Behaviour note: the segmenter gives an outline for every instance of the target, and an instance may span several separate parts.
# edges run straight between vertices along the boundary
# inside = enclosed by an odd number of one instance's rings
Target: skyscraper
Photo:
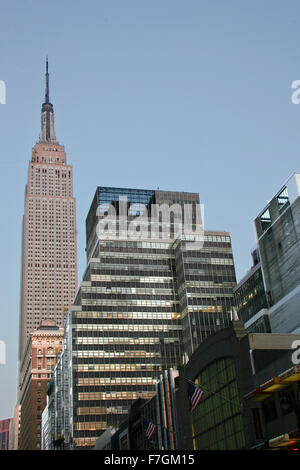
[[[184,353],[190,356],[197,347],[207,336],[229,324],[235,281],[235,274],[229,233],[225,232],[204,232],[196,229],[202,224],[197,217],[199,194],[138,189],[98,187],[86,221],[86,235],[87,267],[77,294],[66,321],[64,347],[54,371],[54,385],[49,401],[49,423],[54,423],[52,440],[63,448],[86,448],[94,446],[97,438],[109,427],[117,427],[126,417],[132,402],[138,398],[149,399],[154,395],[157,381],[163,371],[178,366],[186,360]],[[182,212],[185,224],[184,233],[179,234],[176,226]],[[159,216],[164,208],[169,216],[169,221]],[[192,240],[197,238],[203,243],[193,244]]]
[[[76,202],[73,196],[73,185],[72,166],[67,164],[64,146],[60,145],[56,139],[54,127],[54,115],[53,106],[50,102],[48,63],[47,59],[46,66],[46,77],[45,100],[42,106],[41,121],[41,134],[39,140],[32,149],[32,156],[28,169],[28,179],[25,189],[25,203],[22,227],[22,261],[20,304],[19,357],[19,363],[21,363],[27,339],[32,331],[38,329],[43,320],[52,320],[58,327],[63,326],[65,313],[71,304],[77,288],[77,257],[76,234]]]

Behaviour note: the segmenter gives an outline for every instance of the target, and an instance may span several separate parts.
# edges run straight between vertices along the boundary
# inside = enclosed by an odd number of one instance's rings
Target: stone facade
[[[41,448],[42,418],[42,413],[46,404],[46,393],[47,385],[51,378],[54,367],[58,356],[62,349],[63,341],[63,330],[48,322],[42,323],[40,329],[31,333],[28,340],[23,361],[21,365],[20,376],[20,393],[21,417],[19,443],[18,449],[23,450],[37,450]]]

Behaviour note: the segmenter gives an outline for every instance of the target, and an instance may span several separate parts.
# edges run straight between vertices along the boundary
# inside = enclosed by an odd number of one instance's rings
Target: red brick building
[[[11,427],[12,419],[10,418],[8,419],[0,420],[0,450],[8,450],[9,448],[10,431]]]
[[[63,328],[57,327],[53,321],[45,320],[41,325],[39,329],[32,332],[27,342],[23,359],[20,371],[20,395],[21,415],[19,441],[18,450],[37,450],[41,449],[41,439],[42,413],[46,405],[46,389],[59,354],[62,348],[63,338]]]

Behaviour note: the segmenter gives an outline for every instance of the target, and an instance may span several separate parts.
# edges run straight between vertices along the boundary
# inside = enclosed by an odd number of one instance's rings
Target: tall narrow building
[[[59,327],[63,326],[65,314],[71,304],[77,289],[77,257],[76,234],[76,203],[73,193],[73,185],[72,166],[67,164],[64,146],[60,145],[56,139],[54,127],[54,115],[53,106],[50,102],[48,63],[47,59],[46,66],[46,77],[45,100],[42,106],[41,121],[41,132],[39,140],[32,149],[32,156],[28,169],[28,179],[25,189],[25,203],[22,227],[22,262],[20,304],[19,359],[19,365],[21,364],[27,340],[33,330],[38,329],[43,321],[51,320]]]

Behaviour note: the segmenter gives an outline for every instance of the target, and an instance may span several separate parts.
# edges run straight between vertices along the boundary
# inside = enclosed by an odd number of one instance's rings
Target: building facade
[[[179,376],[175,381],[175,396],[177,423],[178,449],[201,450],[225,450],[278,449],[283,445],[292,448],[300,444],[299,420],[300,403],[299,399],[300,373],[299,367],[293,363],[293,341],[299,341],[300,336],[295,334],[247,333],[240,320],[234,320],[228,327],[207,338],[197,349],[187,365],[179,370]],[[195,382],[204,393],[196,410],[192,411],[188,393],[188,381]]]
[[[150,400],[137,399],[131,406],[129,410],[128,417],[120,426],[111,439],[111,449],[116,450],[177,450],[178,433],[176,417],[175,388],[175,380],[179,372],[175,369],[169,369],[161,374],[157,380],[155,394]],[[153,430],[151,436],[147,435],[149,423]]]
[[[46,392],[48,383],[51,379],[53,370],[59,355],[63,347],[63,328],[58,328],[52,321],[44,321],[38,330],[33,331],[27,341],[25,352],[20,371],[20,395],[21,417],[18,450],[40,450],[42,438],[42,413],[46,404]]]
[[[0,420],[0,450],[9,450],[10,442],[11,438],[12,438],[11,434],[12,430],[12,423],[13,419],[9,417],[9,419]]]
[[[207,338],[194,353],[185,367],[179,369],[180,374],[176,382],[176,410],[178,433],[178,449],[201,450],[237,450],[246,448],[245,433],[241,411],[241,404],[243,393],[241,386],[245,377],[251,374],[250,361],[246,360],[248,356],[242,357],[240,351],[240,341],[247,336],[246,332],[239,321],[232,321],[230,325]],[[188,393],[188,380],[196,383],[204,393],[203,397],[196,410],[192,411]]]
[[[268,309],[268,303],[265,289],[263,275],[258,250],[256,249],[252,252],[253,264],[249,271],[238,283],[234,290],[235,302],[235,306],[238,317],[242,322],[248,333],[253,332],[262,333],[271,332],[270,327]]]
[[[65,148],[57,142],[54,129],[54,116],[53,107],[49,99],[49,75],[47,61],[46,72],[46,82],[45,101],[42,107],[41,132],[40,138],[32,150],[32,156],[28,169],[28,179],[25,189],[25,202],[22,233],[22,264],[20,306],[19,363],[21,363],[27,340],[31,332],[39,327],[43,320],[52,320],[59,326],[63,326],[65,314],[72,302],[77,289],[76,205],[75,199],[73,195],[73,181],[72,166],[67,164]]]
[[[76,402],[73,401],[73,388],[72,357],[70,353],[72,352],[72,336],[69,322],[66,322],[66,326],[64,332],[64,343],[63,348],[56,362],[51,380],[48,382],[46,392],[46,406],[43,413],[42,420],[43,450],[73,449],[73,436],[72,432],[73,426],[73,408],[75,408],[74,412],[77,413],[76,408]]]
[[[16,404],[14,412],[14,416],[12,420],[9,444],[9,450],[18,450],[18,444],[20,429],[20,422],[21,418],[20,405]]]
[[[116,431],[116,430],[112,428],[108,428],[97,440],[95,445],[94,450],[111,450],[112,448],[111,444],[111,440]]]
[[[255,439],[248,443],[249,448],[256,449],[278,449],[299,450],[300,446],[300,373],[299,360],[295,363],[294,359],[293,342],[300,344],[300,334],[280,334],[276,333],[267,335],[249,335],[249,348],[251,352],[252,376],[253,380],[249,384],[243,399],[244,406],[252,410],[252,427]]]
[[[300,174],[294,174],[271,200],[255,219],[255,225],[261,265],[269,308],[269,316],[271,331],[275,333],[300,333],[300,320],[298,307],[300,300]]]
[[[216,331],[225,327],[229,324],[234,304],[233,289],[236,284],[235,271],[230,236],[228,232],[215,232],[205,231],[203,238],[203,243],[200,249],[194,249],[187,240],[176,240],[173,246],[175,256],[176,276],[178,288],[179,308],[183,331],[183,346],[186,356],[190,357],[197,348],[205,339]]]
[[[233,300],[233,287],[236,282],[229,234],[225,232],[204,232],[197,216],[198,194],[121,188],[98,187],[86,221],[86,235],[87,267],[72,307],[66,319],[64,348],[54,372],[54,385],[55,420],[61,427],[56,433],[64,448],[92,448],[100,435],[108,428],[117,429],[127,416],[131,405],[138,398],[149,400],[155,395],[157,381],[164,370],[168,370],[187,360],[187,356],[208,335],[229,323]],[[185,219],[184,233],[178,234],[178,221],[181,216]],[[167,214],[167,219],[160,215],[165,209]],[[65,400],[70,400],[68,408]]]
[[[300,450],[300,366],[295,363],[295,356],[299,365],[299,351],[295,352],[292,345],[295,340],[299,344],[300,335],[260,333],[247,333],[239,320],[233,320],[229,326],[208,337],[198,348],[185,366],[181,366],[178,371],[174,370],[164,371],[157,383],[155,396],[149,401],[138,399],[130,408],[128,417],[111,438],[111,450],[119,450],[274,450],[282,449]],[[191,383],[197,386],[203,392],[197,408],[192,409],[188,388]],[[155,427],[151,438],[147,438],[144,418]]]

